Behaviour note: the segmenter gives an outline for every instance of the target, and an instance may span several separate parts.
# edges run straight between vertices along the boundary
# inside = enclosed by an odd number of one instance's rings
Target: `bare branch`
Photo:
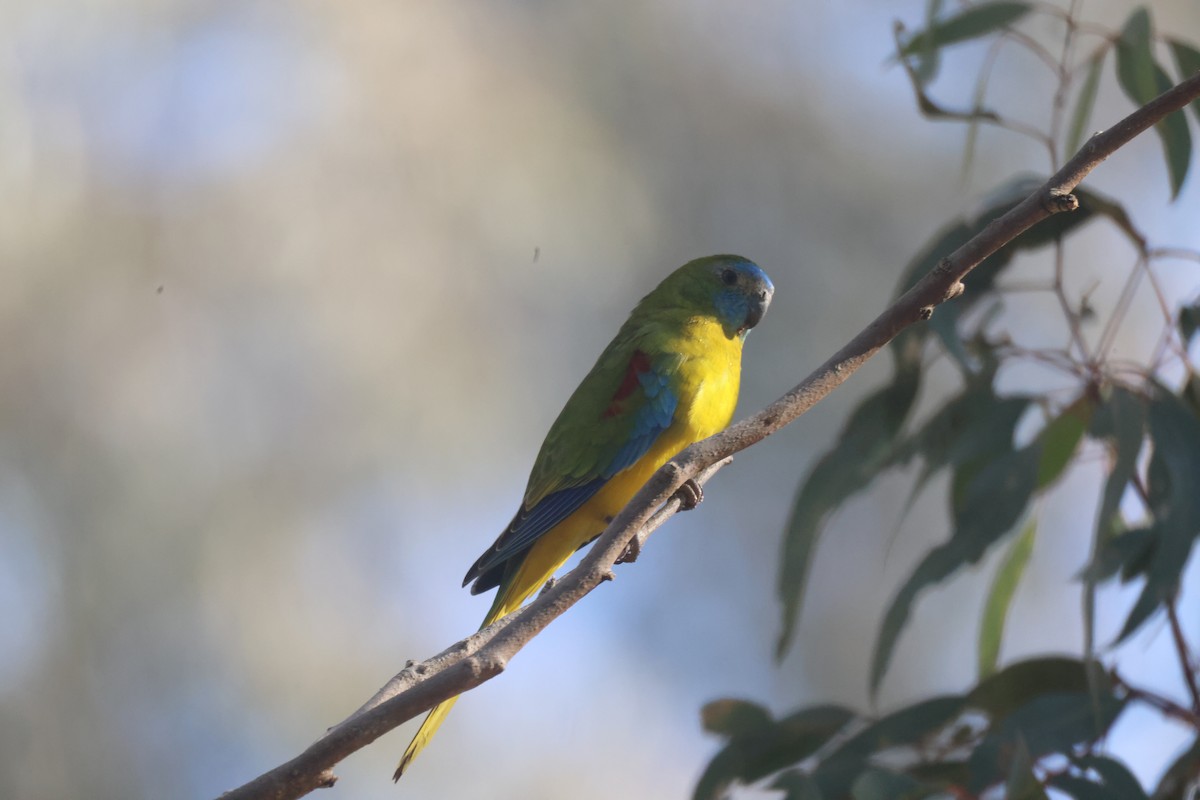
[[[547,625],[612,575],[612,567],[635,540],[639,543],[680,507],[674,495],[689,478],[700,485],[735,454],[783,428],[828,395],[907,326],[930,317],[936,307],[965,291],[961,280],[982,261],[1035,224],[1057,213],[1076,209],[1079,201],[1070,193],[1098,165],[1133,138],[1200,95],[1200,73],[1169,90],[1106,131],[1094,135],[1060,171],[1028,197],[949,256],[808,377],[765,409],[712,437],[687,448],[656,472],[608,527],[579,565],[522,609],[458,643],[428,661],[407,667],[358,711],[295,758],[222,797],[230,800],[249,798],[295,798],[334,783],[333,764],[438,703],[469,690],[500,673],[512,657]]]

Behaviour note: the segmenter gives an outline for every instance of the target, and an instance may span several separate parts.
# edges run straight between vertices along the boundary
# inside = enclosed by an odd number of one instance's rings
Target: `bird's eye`
[[[733,269],[726,268],[721,272],[720,277],[722,283],[728,286],[732,286],[736,284],[738,279],[737,274]]]

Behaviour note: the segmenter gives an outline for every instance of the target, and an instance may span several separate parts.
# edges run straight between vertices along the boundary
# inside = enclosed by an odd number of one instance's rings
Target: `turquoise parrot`
[[[743,344],[749,330],[764,317],[775,288],[763,270],[747,259],[732,255],[715,255],[691,261],[669,275],[639,303],[570,398],[548,432],[535,461],[520,508],[509,525],[468,570],[463,583],[474,595],[498,587],[498,592],[481,628],[516,610],[558,570],[575,551],[595,539],[656,470],[686,446],[722,430],[732,418],[738,395]],[[397,780],[435,733],[457,698],[452,698],[433,708],[409,745],[394,776]]]

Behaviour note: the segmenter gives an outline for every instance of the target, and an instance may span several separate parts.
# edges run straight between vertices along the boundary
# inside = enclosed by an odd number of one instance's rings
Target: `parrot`
[[[737,255],[715,255],[692,260],[670,274],[640,301],[566,403],[549,430],[535,460],[522,501],[512,521],[468,570],[463,582],[473,595],[499,588],[480,630],[521,607],[575,552],[598,537],[616,515],[659,468],[688,445],[721,431],[731,421],[739,391],[742,350],[747,333],[762,320],[775,291],[768,275],[752,261]],[[438,729],[458,697],[442,702],[430,711],[404,753],[393,779],[397,781]]]

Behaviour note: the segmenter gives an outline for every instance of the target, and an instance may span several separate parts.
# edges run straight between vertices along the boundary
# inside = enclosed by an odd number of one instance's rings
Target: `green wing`
[[[524,501],[510,525],[467,573],[463,585],[476,580],[471,593],[479,593],[499,584],[506,561],[525,552],[543,535],[579,509],[614,476],[637,462],[672,423],[678,399],[669,382],[680,361],[678,355],[652,357],[619,336],[606,350],[567,403],[547,435],[532,470]]]

